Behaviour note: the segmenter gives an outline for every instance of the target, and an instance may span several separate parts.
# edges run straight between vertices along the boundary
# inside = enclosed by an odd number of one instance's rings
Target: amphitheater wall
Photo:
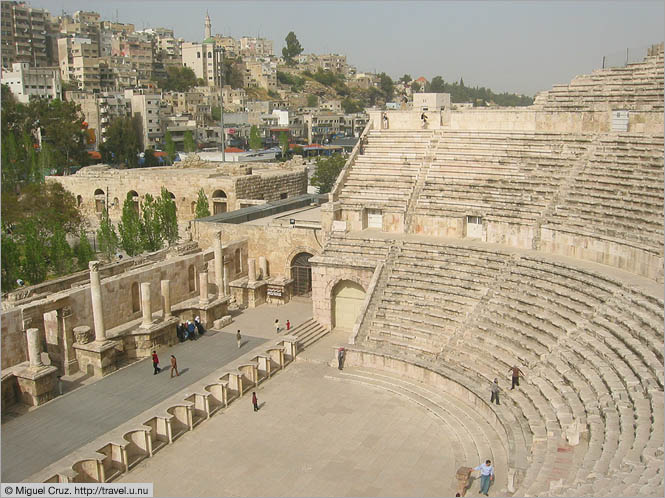
[[[323,243],[323,231],[309,228],[270,226],[243,224],[229,224],[202,222],[194,222],[192,230],[193,237],[203,249],[212,247],[212,239],[215,233],[221,232],[222,244],[228,244],[234,241],[247,240],[247,257],[257,259],[261,256],[266,257],[270,276],[283,276],[290,279],[290,269],[291,261],[298,253],[305,252],[315,255],[320,254]]]
[[[540,251],[548,252],[591,261],[611,266],[652,279],[659,282],[663,282],[663,269],[664,259],[652,250],[629,244],[623,241],[606,238],[600,238],[585,234],[578,234],[557,229],[542,227],[541,232]]]
[[[434,237],[441,237],[460,238],[464,237],[464,222],[462,218],[452,218],[429,216],[417,215],[413,217],[412,232],[418,234],[426,235]]]
[[[2,313],[1,322],[1,361],[2,369],[10,367],[22,362],[27,361],[27,338],[22,323],[22,318],[20,309],[13,309]]]
[[[393,111],[369,111],[369,121],[371,122],[373,130],[378,130],[385,129],[385,124],[383,120],[384,114],[388,119],[388,130],[423,130],[423,122],[421,118],[422,112],[413,110],[395,110]],[[428,119],[426,129],[431,130],[440,129],[449,126],[450,122],[451,110],[446,110],[442,111],[438,110],[424,111]]]
[[[514,247],[525,249],[531,249],[535,235],[537,232],[537,227],[528,225],[491,222],[487,222],[483,228],[484,242],[508,245]]]
[[[323,325],[327,330],[332,328],[333,303],[332,292],[336,284],[343,280],[349,280],[358,284],[367,292],[375,268],[359,267],[354,267],[350,265],[343,267],[324,266],[312,263],[312,288],[313,318]]]

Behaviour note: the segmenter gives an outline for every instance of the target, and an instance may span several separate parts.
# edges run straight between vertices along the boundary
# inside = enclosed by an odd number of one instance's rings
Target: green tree
[[[59,276],[70,273],[73,267],[73,252],[67,241],[64,229],[60,226],[53,227],[54,228],[49,241],[49,253],[51,265],[55,274]]]
[[[21,268],[20,264],[21,252],[13,236],[6,233],[0,238],[1,246],[0,256],[1,258],[1,287],[3,292],[10,291],[16,287],[16,281],[20,276]]]
[[[156,201],[150,194],[146,194],[141,205],[140,232],[140,240],[142,249],[149,252],[157,251],[163,247],[163,235],[161,229],[161,222]]]
[[[342,100],[341,105],[345,113],[349,114],[361,112],[363,111],[363,107],[360,101],[355,100],[350,97],[346,97],[346,98]]]
[[[195,73],[191,68],[184,66],[180,67],[170,66],[167,69],[167,75],[166,79],[159,80],[158,84],[164,91],[185,92],[197,85],[197,79]]]
[[[406,84],[410,83],[412,80],[412,79],[411,75],[407,74],[404,74],[399,80],[400,83]]]
[[[288,135],[285,131],[280,133],[279,141],[281,150],[281,154],[283,158],[285,157],[289,150],[289,140]]]
[[[29,284],[36,284],[42,282],[46,277],[48,270],[48,247],[46,235],[39,227],[35,221],[29,220],[24,223],[22,227],[23,243],[23,261],[21,273]]]
[[[249,145],[250,149],[254,150],[258,150],[262,148],[262,142],[257,125],[252,125],[250,132]]]
[[[286,45],[282,50],[282,54],[285,60],[288,65],[293,65],[295,61],[294,62],[294,57],[300,55],[304,50],[293,31],[288,33],[285,39]]]
[[[429,89],[428,91],[432,93],[444,93],[445,91],[445,83],[442,77],[440,76],[436,76],[434,77],[433,77],[429,85]]]
[[[379,81],[379,87],[384,96],[385,101],[389,101],[393,98],[394,92],[394,84],[391,78],[385,73],[383,72],[378,75]]]
[[[100,251],[107,261],[112,259],[118,249],[119,241],[115,228],[108,215],[108,211],[103,210],[100,226],[96,233]],[[82,237],[86,240],[87,240],[87,237]],[[124,214],[124,206],[123,208],[123,216]]]
[[[183,143],[185,152],[191,153],[196,151],[196,146],[195,142],[193,138],[192,132],[188,130],[188,131],[185,132],[184,137]]]
[[[140,143],[141,129],[141,125],[138,117],[123,117],[115,119],[111,122],[107,136],[106,142],[100,145],[100,152],[104,161],[111,164],[125,164],[130,168],[134,168],[138,166],[138,155],[141,148]]]
[[[207,197],[202,187],[198,193],[198,197],[196,202],[195,211],[195,216],[197,219],[207,217],[211,215],[209,208],[209,202]]]
[[[415,93],[419,92],[421,89],[422,88],[420,83],[416,81],[414,81],[411,85],[412,92]]]
[[[169,246],[175,244],[179,238],[178,231],[177,211],[175,203],[167,189],[162,186],[161,189],[160,198],[156,200],[157,213],[160,225],[160,231],[163,238],[168,242]]]
[[[337,153],[326,159],[323,159],[319,157],[316,160],[316,170],[311,180],[311,185],[319,187],[319,193],[326,193],[330,192],[344,166],[345,162],[344,157]]]
[[[311,94],[307,96],[307,107],[316,107],[318,104],[318,97],[315,95]]]
[[[171,134],[168,130],[165,135],[165,151],[170,163],[174,163],[173,162],[176,156],[176,147],[171,135]]]
[[[129,256],[135,256],[141,252],[141,223],[139,215],[136,208],[136,204],[132,195],[129,192],[123,204],[123,210],[121,220],[118,225],[118,232],[120,241],[120,245]]]
[[[146,167],[154,167],[159,165],[159,161],[155,155],[155,151],[152,149],[146,149],[144,152],[144,162],[143,166]]]
[[[94,259],[95,254],[85,231],[82,227],[79,234],[79,242],[75,245],[74,254],[77,260],[77,266],[80,271],[88,268],[88,263]],[[117,246],[117,234],[116,236],[116,248]]]

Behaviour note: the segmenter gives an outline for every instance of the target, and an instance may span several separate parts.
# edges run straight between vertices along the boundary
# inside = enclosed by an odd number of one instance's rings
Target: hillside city
[[[347,62],[347,55],[306,53],[293,31],[288,34],[282,56],[274,54],[274,41],[248,35],[238,39],[214,33],[213,20],[206,14],[201,20],[202,41],[188,41],[176,36],[173,29],[157,28],[136,29],[135,25],[102,19],[99,13],[82,11],[57,16],[24,2],[2,1],[2,79],[18,102],[26,104],[37,97],[63,100],[81,107],[86,154],[66,158],[69,173],[88,162],[124,163],[128,166],[170,164],[176,157],[175,151],[220,150],[222,118],[225,132],[225,144],[229,152],[279,146],[307,146],[300,154],[341,152],[354,144],[344,137],[357,137],[367,124],[366,108],[400,109],[410,105],[413,91],[450,92],[454,106],[531,105],[533,98],[505,93],[498,96],[487,89],[465,87],[463,79],[450,84],[437,75],[430,80],[405,74],[395,81],[385,73],[362,72]],[[41,149],[48,124],[43,122],[29,130]],[[136,160],[125,150],[128,140],[142,157]],[[139,136],[138,141],[128,138],[125,129]],[[61,175],[62,163],[52,166]],[[253,126],[256,138],[249,144]]]

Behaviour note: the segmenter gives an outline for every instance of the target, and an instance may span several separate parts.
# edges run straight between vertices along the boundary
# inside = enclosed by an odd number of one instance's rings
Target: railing
[[[364,139],[372,128],[372,121],[370,120],[361,134],[357,143],[354,147],[351,153],[337,179],[329,195],[329,202],[334,202],[338,200],[339,192],[343,186],[349,174],[352,164],[359,153],[362,144]]]
[[[663,52],[663,43],[660,44],[640,46],[641,47],[626,48],[625,51],[621,51],[603,55],[602,60],[602,68],[620,67],[624,67],[630,64],[642,62],[648,56]]]

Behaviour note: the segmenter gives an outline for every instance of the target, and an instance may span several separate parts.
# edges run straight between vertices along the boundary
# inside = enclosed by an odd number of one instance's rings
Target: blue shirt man
[[[490,485],[490,481],[494,481],[494,472],[493,467],[490,460],[486,460],[486,462],[474,468],[474,470],[479,470],[481,474],[480,478],[481,480],[481,488],[480,492],[486,496],[488,496],[488,492]]]

